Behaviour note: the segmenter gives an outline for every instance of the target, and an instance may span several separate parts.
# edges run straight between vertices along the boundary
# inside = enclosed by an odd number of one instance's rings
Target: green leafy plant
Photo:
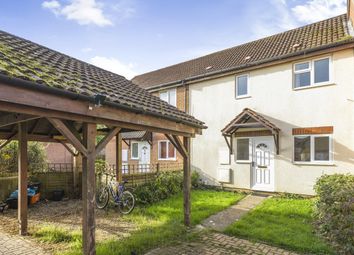
[[[318,196],[316,203],[314,215],[316,220],[315,223],[318,233],[326,239],[336,250],[340,254],[354,254],[354,179],[354,175],[334,174],[336,175],[325,175],[318,179],[315,186],[315,190]]]
[[[134,191],[135,196],[138,203],[143,205],[155,203],[159,201],[163,200],[169,197],[182,191],[183,185],[183,171],[175,171],[173,172],[165,172],[159,173],[157,177],[153,181],[137,186]],[[199,187],[199,174],[193,171],[192,176],[192,187],[197,188]]]
[[[11,142],[0,151],[0,172],[16,172],[17,170],[18,158],[17,160],[18,154],[18,142],[16,141]],[[33,172],[42,170],[46,164],[46,153],[43,144],[38,142],[28,142],[28,153],[29,171]]]

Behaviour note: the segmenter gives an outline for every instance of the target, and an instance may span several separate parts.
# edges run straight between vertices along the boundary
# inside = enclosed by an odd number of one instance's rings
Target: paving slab
[[[245,214],[258,205],[267,198],[267,196],[259,195],[252,195],[247,196],[236,204],[216,214],[211,216],[203,221],[202,224],[205,227],[217,231],[222,232],[230,225],[241,218]]]
[[[49,254],[35,244],[21,236],[13,236],[0,232],[0,255],[49,255]]]

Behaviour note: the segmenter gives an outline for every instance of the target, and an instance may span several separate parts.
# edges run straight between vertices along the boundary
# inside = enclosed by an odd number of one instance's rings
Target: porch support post
[[[121,133],[118,133],[116,136],[116,180],[119,182],[123,181],[122,180],[122,137]]]
[[[191,221],[190,217],[191,211],[191,174],[190,153],[190,144],[191,138],[187,137],[183,137],[183,143],[185,151],[187,152],[186,155],[183,155],[183,172],[184,178],[183,183],[184,203],[184,223],[186,226],[190,226]]]
[[[96,152],[95,154],[96,131],[96,124],[88,123],[83,123],[83,142],[85,147],[87,151],[87,155],[83,155],[83,160],[82,165],[83,169],[82,176],[82,189],[83,211],[82,227],[83,235],[83,255],[96,255],[95,246],[95,211],[94,213],[95,205],[95,160]]]
[[[27,202],[28,198],[27,197],[27,184],[28,166],[28,162],[27,139],[28,141],[27,132],[27,122],[23,122],[18,124],[18,170],[19,175],[18,182],[18,211],[19,233],[21,235],[27,235],[27,224],[28,226],[27,213],[28,208]]]

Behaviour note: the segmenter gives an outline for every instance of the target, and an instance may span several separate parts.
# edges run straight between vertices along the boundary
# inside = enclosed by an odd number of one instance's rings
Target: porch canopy
[[[235,117],[230,123],[225,126],[221,131],[226,141],[231,152],[232,152],[232,138],[231,140],[232,135],[239,136],[273,136],[276,148],[276,153],[279,154],[279,135],[280,129],[276,125],[272,123],[260,114],[246,107],[242,112]]]
[[[82,185],[83,217],[82,221],[83,235],[83,254],[95,254],[95,157],[113,137],[117,136],[117,166],[121,164],[121,145],[122,133],[134,131],[144,131],[164,133],[174,141],[184,160],[184,210],[185,224],[190,225],[190,139],[201,132],[204,127],[204,123],[168,104],[121,76],[104,70],[55,51],[7,33],[0,31],[0,139],[6,141],[0,145],[1,149],[11,140],[19,140],[19,157],[18,161],[19,185],[19,199],[18,214],[20,234],[27,234],[27,184],[28,160],[27,141],[58,142],[66,145],[71,144],[82,156]],[[97,144],[96,139],[97,134],[104,135],[103,139]],[[117,172],[118,180],[121,173]]]

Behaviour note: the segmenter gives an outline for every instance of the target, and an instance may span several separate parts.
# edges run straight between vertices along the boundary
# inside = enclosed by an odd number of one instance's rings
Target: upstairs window
[[[170,104],[171,105],[176,107],[177,103],[176,96],[176,89],[170,89],[172,90],[168,90],[166,91],[160,92],[160,99]]]
[[[299,63],[294,64],[294,88],[311,87],[309,86],[320,85],[325,84],[330,82],[330,58],[328,57],[326,58],[320,59]]]
[[[236,76],[236,98],[241,98],[248,97],[249,95],[249,87],[248,89],[249,83],[249,76],[247,75]]]

